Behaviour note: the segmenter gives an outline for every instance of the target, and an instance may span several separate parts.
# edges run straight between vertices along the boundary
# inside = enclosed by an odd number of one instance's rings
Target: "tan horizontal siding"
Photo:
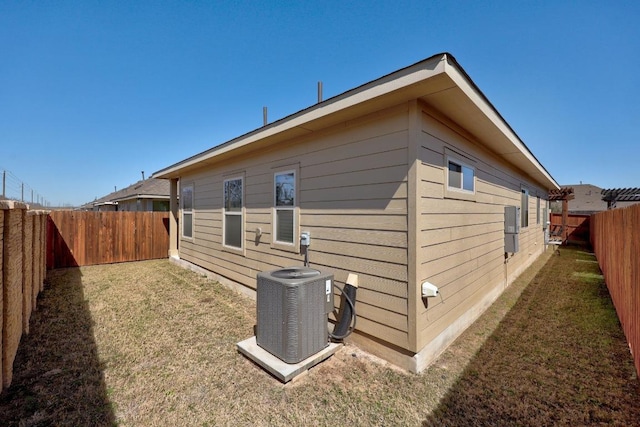
[[[326,240],[322,238],[313,239],[313,246],[312,250],[326,253],[343,254],[351,257],[355,257],[363,259],[374,260],[386,262],[390,262],[396,264],[406,265],[407,261],[407,253],[406,248],[396,248],[385,245],[378,246],[369,244],[353,243],[345,241],[338,241]]]
[[[310,231],[312,236],[318,235],[322,235],[324,240],[331,240],[337,242],[345,242],[360,243],[364,244],[406,249],[407,243],[407,233],[403,231],[389,231],[347,228],[315,227],[306,224],[305,230]]]
[[[374,214],[370,214],[365,211],[361,214],[357,215],[351,214],[351,211],[343,213],[329,214],[308,214],[303,210],[301,217],[301,223],[310,227],[322,227],[369,230],[394,231],[407,231],[407,224],[406,215],[394,212],[390,213],[385,213],[378,211]]]
[[[379,322],[372,320],[368,318],[359,316],[357,322],[357,329],[362,331],[376,338],[390,343],[402,348],[408,348],[408,333],[387,326],[385,319],[380,319]]]
[[[484,265],[480,260],[479,252],[484,256],[488,256],[499,261],[501,265],[504,263],[504,242],[501,238],[480,247],[472,248],[463,251],[458,254],[447,257],[441,258],[436,261],[430,261],[420,265],[420,273],[425,274],[429,281],[440,287],[453,286],[464,286],[464,283],[456,282],[468,274]]]
[[[407,306],[406,299],[404,298],[382,293],[366,288],[359,288],[357,292],[358,301],[393,312],[407,316]]]
[[[456,293],[450,297],[447,295],[443,296],[444,302],[434,300],[433,309],[429,310],[428,314],[420,314],[429,318],[428,326],[420,331],[425,340],[429,341],[433,339],[442,331],[469,311],[476,308],[476,301],[480,300],[496,286],[500,286],[502,272],[500,268],[494,268],[481,277],[476,286],[467,286],[463,292]]]
[[[458,278],[460,284],[444,286],[440,289],[442,298],[438,301],[434,300],[434,304],[428,308],[430,317],[432,316],[436,317],[451,312],[457,312],[461,315],[466,308],[466,299],[488,282],[494,285],[499,284],[504,285],[502,278],[504,271],[504,267],[503,263],[490,262],[478,267],[473,271],[468,272]]]
[[[492,214],[436,214],[422,215],[421,219],[422,223],[420,229],[427,230],[445,228],[488,224],[493,223],[504,223],[504,213],[494,213]]]
[[[398,280],[372,275],[366,273],[358,272],[359,282],[359,290],[366,289],[379,294],[381,298],[391,296],[406,300],[407,296],[407,289],[406,282]],[[355,272],[347,266],[340,267],[330,267],[337,281],[344,283],[349,273]],[[329,266],[316,262],[310,262],[310,267],[322,269]]]
[[[304,174],[306,178],[320,177],[351,172],[355,170],[370,170],[406,164],[407,160],[406,141],[406,132],[395,134],[392,139],[376,138],[375,140],[363,141],[356,144],[350,144],[347,149],[341,149],[338,158],[326,152],[317,152],[312,155],[308,154],[298,159],[306,164]]]
[[[309,201],[320,202],[326,201],[361,200],[380,200],[385,201],[396,199],[406,199],[407,195],[406,186],[406,182],[397,182],[395,183],[356,185],[344,185],[326,189],[310,190],[305,189],[300,191],[301,206],[304,206],[305,202]],[[384,207],[386,203],[380,205]]]
[[[372,214],[379,213],[382,215],[400,215],[405,216],[407,203],[406,199],[370,199],[338,200],[306,201],[304,204],[304,213],[311,214],[334,215],[346,214],[351,215],[366,215],[366,219],[370,218]]]
[[[358,330],[406,349],[408,344],[407,275],[407,177],[408,161],[407,106],[403,105],[319,132],[315,132],[272,147],[246,154],[234,161],[204,166],[196,172],[181,178],[182,185],[194,184],[194,238],[180,240],[180,256],[185,259],[255,290],[257,272],[295,265],[302,265],[304,258],[302,254],[278,249],[271,246],[272,232],[273,180],[274,172],[295,168],[298,172],[299,230],[311,232],[312,240],[309,257],[311,267],[332,271],[338,284],[343,284],[349,273],[359,274],[358,306]],[[222,244],[223,228],[223,179],[244,175],[244,255],[225,249]],[[257,240],[255,230],[259,227],[263,234]]]
[[[520,206],[522,185],[526,186],[534,196],[543,192],[511,166],[484,148],[463,131],[439,122],[423,113],[421,144],[418,151],[420,162],[420,176],[418,210],[419,247],[417,256],[419,261],[418,274],[419,280],[427,280],[439,287],[441,298],[430,298],[428,306],[418,308],[418,342],[423,345],[433,339],[455,321],[466,316],[467,312],[475,308],[486,294],[499,287],[505,288],[512,273],[531,261],[540,251],[541,226],[536,224],[535,207],[535,196],[529,199],[529,227],[521,229],[520,238],[520,251],[505,262],[504,245],[504,206]],[[475,167],[475,193],[470,200],[447,199],[445,192],[447,168],[445,163],[447,154]]]
[[[407,279],[407,269],[405,265],[366,259],[361,258],[357,258],[348,253],[340,253],[336,254],[320,252],[314,250],[312,254],[315,263],[327,266],[337,266],[349,271],[405,282]]]
[[[404,158],[404,164],[374,168],[369,164],[365,165],[370,169],[358,170],[354,170],[354,166],[350,165],[344,172],[337,172],[335,166],[331,165],[325,168],[324,175],[307,178],[309,172],[305,169],[302,179],[305,190],[315,190],[346,186],[371,185],[394,183],[403,182],[406,180],[406,150],[402,149],[397,152],[400,159]],[[389,162],[389,152],[380,154],[381,160]],[[372,174],[372,169],[376,170]]]

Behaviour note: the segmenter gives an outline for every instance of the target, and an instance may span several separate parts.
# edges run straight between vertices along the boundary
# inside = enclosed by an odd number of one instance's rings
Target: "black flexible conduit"
[[[357,317],[355,307],[357,286],[346,283],[342,289],[337,286],[335,286],[341,293],[347,303],[343,308],[340,320],[336,325],[333,332],[329,332],[330,338],[334,340],[342,340],[350,335],[355,329]],[[305,267],[309,267],[309,245],[305,245],[304,262]]]
[[[342,290],[336,286],[341,292],[342,295],[347,303],[343,308],[340,320],[336,325],[333,331],[328,333],[330,337],[335,340],[341,340],[349,336],[353,331],[355,329],[357,317],[355,308],[355,304],[357,287],[347,283]]]

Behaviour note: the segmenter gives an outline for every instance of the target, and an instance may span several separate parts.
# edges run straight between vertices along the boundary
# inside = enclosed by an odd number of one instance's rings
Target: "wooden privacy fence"
[[[625,208],[611,210],[593,215],[591,219],[591,243],[603,274],[617,313],[634,359],[636,370],[640,374],[640,204]]]
[[[43,289],[46,271],[45,266],[46,244],[46,211],[29,210],[24,203],[2,200],[0,204],[0,328],[1,332],[0,349],[1,360],[0,379],[0,391],[10,386],[13,374],[13,365],[20,341],[23,333],[29,333],[29,323],[32,312],[36,307],[37,296]]]
[[[59,268],[164,258],[168,257],[169,241],[169,214],[165,212],[116,212],[52,211],[49,215],[47,230],[47,269]]]
[[[588,243],[590,238],[590,215],[574,214],[569,214],[567,218],[567,239],[569,242],[582,243]],[[551,228],[562,225],[562,214],[555,213],[551,213],[550,218]]]

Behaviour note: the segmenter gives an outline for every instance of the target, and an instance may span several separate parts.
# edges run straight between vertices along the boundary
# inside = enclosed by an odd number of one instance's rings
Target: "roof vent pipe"
[[[323,85],[322,81],[318,81],[317,88],[318,103],[322,102],[323,98]]]
[[[143,182],[145,179],[144,171],[141,171],[142,177]]]
[[[268,122],[267,115],[267,108],[265,105],[263,108],[263,126],[266,126]]]

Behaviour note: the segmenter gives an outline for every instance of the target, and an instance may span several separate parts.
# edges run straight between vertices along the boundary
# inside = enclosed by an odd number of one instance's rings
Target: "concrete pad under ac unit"
[[[290,364],[286,363],[257,345],[256,337],[254,336],[236,344],[238,351],[270,373],[284,383],[288,382],[309,369],[325,360],[337,352],[341,344],[335,343],[331,343],[322,350],[299,362],[294,364]]]

